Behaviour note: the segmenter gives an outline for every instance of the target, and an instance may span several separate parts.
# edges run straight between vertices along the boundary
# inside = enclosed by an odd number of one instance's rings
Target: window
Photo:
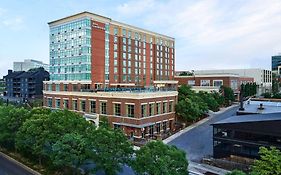
[[[223,84],[223,80],[213,80],[213,86],[217,87],[221,87]]]
[[[96,113],[96,101],[90,101],[90,111],[89,109],[90,113]]]
[[[69,103],[67,99],[65,99],[63,103],[64,108],[67,109],[69,108]]]
[[[80,100],[80,111],[86,112],[85,111],[86,107],[86,103],[85,100]]]
[[[114,115],[119,116],[121,115],[121,104],[115,103],[114,106]]]
[[[141,107],[141,117],[146,117],[147,115],[147,104],[142,104]]]
[[[163,102],[163,113],[167,113],[167,102]]]
[[[117,27],[115,27],[114,30],[114,35],[117,35],[118,31]]]
[[[56,84],[56,91],[59,91],[60,89],[60,84]]]
[[[68,85],[66,84],[64,84],[63,89],[64,91],[68,91]]]
[[[231,87],[233,90],[237,90],[238,86],[238,84],[237,80],[231,80]]]
[[[59,108],[60,108],[60,99],[56,99],[56,106],[54,107]]]
[[[106,111],[107,106],[106,102],[102,102],[100,103],[101,109],[101,114],[107,114],[107,109]]]
[[[160,123],[157,123],[156,126],[156,130],[159,135],[160,133],[161,127]]]
[[[167,129],[167,122],[165,122],[167,121],[163,122],[162,126],[163,124],[162,128],[163,126],[163,129],[164,133]]]
[[[201,80],[200,85],[201,86],[210,86],[210,80]]]
[[[157,114],[160,114],[161,112],[161,105],[159,101],[157,104],[156,102],[156,109],[157,107],[156,111],[157,109]]]
[[[134,117],[134,105],[129,104],[128,103],[126,112],[128,117]]]
[[[73,110],[77,110],[78,106],[77,105],[77,100],[73,100],[72,103],[73,103],[72,108]]]
[[[195,80],[188,80],[188,85],[193,86],[195,86]]]
[[[169,112],[173,112],[173,101],[170,101],[169,104]]]
[[[149,116],[153,116],[154,114],[154,103],[150,104],[149,105]]]
[[[78,85],[77,84],[73,84],[73,91],[78,91]]]
[[[51,109],[52,105],[52,98],[48,98],[48,107],[50,107]]]

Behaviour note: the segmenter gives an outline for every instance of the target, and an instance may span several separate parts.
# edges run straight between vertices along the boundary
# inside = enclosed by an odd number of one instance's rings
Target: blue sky
[[[32,0],[2,0],[0,6],[0,77],[6,74],[8,68],[12,68],[13,61],[21,61],[24,59],[37,59],[47,63],[49,62],[49,37],[48,39],[49,30],[47,22],[77,13],[83,11],[88,11],[109,17],[113,19],[174,37],[176,40],[176,70],[212,69],[227,68],[251,68],[255,67],[266,68],[270,68],[271,64],[271,56],[281,52],[281,0],[231,0],[227,1],[223,0],[138,0]]]

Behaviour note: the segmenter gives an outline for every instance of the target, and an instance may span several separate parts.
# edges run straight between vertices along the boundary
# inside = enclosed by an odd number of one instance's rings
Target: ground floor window
[[[69,107],[69,103],[67,99],[65,99],[63,103],[65,109],[68,109]]]
[[[78,110],[77,101],[78,100],[74,100],[72,101],[73,105],[72,103],[72,109],[74,110]]]
[[[89,109],[90,113],[96,113],[96,101],[90,101],[90,111]]]
[[[106,111],[107,105],[107,103],[106,102],[102,102],[100,103],[101,109],[101,114],[107,114],[107,109]]]
[[[48,107],[50,107],[51,109],[52,105],[52,98],[48,98]]]
[[[80,103],[80,110],[84,112],[85,112],[86,107],[86,103],[85,100],[81,100]]]
[[[56,99],[56,106],[54,107],[59,108],[60,108],[60,99]]]

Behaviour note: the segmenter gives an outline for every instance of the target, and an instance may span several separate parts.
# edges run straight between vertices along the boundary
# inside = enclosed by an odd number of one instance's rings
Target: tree
[[[279,84],[278,79],[278,78],[276,74],[274,73],[272,73],[272,91],[273,95],[279,93],[280,82]]]
[[[99,127],[104,128],[110,128],[110,125],[107,117],[105,116],[100,116],[99,121]]]
[[[89,135],[93,137],[91,138],[90,138],[92,154],[91,158],[94,162],[96,166],[93,170],[95,172],[99,170],[103,170],[107,175],[112,175],[116,174],[121,171],[122,167],[122,165],[127,164],[128,164],[130,159],[131,159],[133,151],[132,145],[121,131],[107,128],[102,128],[102,127],[95,130]]]
[[[24,121],[29,117],[29,113],[26,109],[22,108],[17,108],[11,105],[9,106],[0,106],[0,145],[8,149],[14,149],[15,147],[15,137],[17,132],[21,126]]]
[[[242,171],[239,170],[235,170],[231,172],[226,174],[227,175],[245,175],[247,174]]]
[[[219,105],[218,103],[211,93],[204,92],[200,91],[198,94],[201,99],[207,104],[208,108],[209,109],[213,111],[218,111],[219,109]]]
[[[153,141],[148,143],[137,151],[136,154],[135,160],[132,161],[132,167],[136,173],[144,175],[171,175],[169,174],[178,175],[184,175],[188,174],[188,162],[186,158],[186,153],[181,150],[180,150],[174,146],[171,146],[163,144],[163,142],[159,141]]]
[[[54,165],[65,168],[65,169],[74,168],[73,173],[74,174],[78,173],[78,168],[89,158],[90,152],[89,144],[87,143],[87,139],[85,139],[82,135],[74,133],[69,133],[71,134],[66,134],[52,146],[52,148],[51,159]]]
[[[191,91],[191,87],[186,85],[181,85],[178,90],[178,99],[179,101],[184,100],[195,94],[195,93],[192,89]]]
[[[255,160],[255,161],[252,167],[252,172],[253,174],[264,175],[281,175],[281,154],[280,150],[279,150],[274,147],[267,148],[263,147],[260,147],[259,153],[260,157],[260,160]]]
[[[201,113],[200,109],[198,104],[192,102],[191,99],[186,98],[185,100],[182,100],[177,103],[175,107],[176,111],[176,113],[184,119],[184,120],[189,121],[193,121],[200,117]]]
[[[221,89],[223,95],[225,100],[224,104],[227,106],[231,105],[231,104],[235,99],[234,93],[232,89],[229,87],[222,86]]]
[[[213,92],[211,93],[214,98],[218,104],[219,106],[223,106],[225,99],[224,101],[224,97],[219,93],[217,92]]]
[[[33,155],[37,157],[40,165],[43,159],[48,159],[52,151],[52,145],[56,143],[64,135],[69,133],[86,134],[94,127],[82,117],[79,114],[65,110],[63,111],[58,110],[49,114],[44,113],[42,114],[35,114],[28,120],[23,123],[18,132],[16,138],[16,147],[24,153]]]

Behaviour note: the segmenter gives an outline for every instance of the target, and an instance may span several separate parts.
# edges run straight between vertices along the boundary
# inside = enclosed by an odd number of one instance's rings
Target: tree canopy
[[[163,142],[159,141],[153,141],[148,143],[137,151],[136,154],[135,160],[132,161],[132,166],[136,173],[146,175],[171,175],[169,174],[178,175],[184,175],[188,174],[188,169],[187,171],[188,164],[185,153],[174,146],[171,146],[163,144]]]

